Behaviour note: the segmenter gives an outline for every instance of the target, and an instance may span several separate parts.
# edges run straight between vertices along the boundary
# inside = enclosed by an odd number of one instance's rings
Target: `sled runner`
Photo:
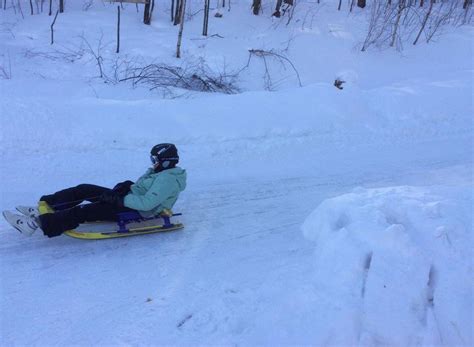
[[[176,230],[184,228],[182,223],[171,221],[172,217],[178,216],[182,213],[173,214],[171,210],[164,210],[160,215],[148,218],[144,218],[137,212],[127,212],[118,214],[118,222],[98,222],[81,224],[78,228],[64,232],[64,234],[73,238],[94,240],[134,236]],[[38,208],[40,214],[51,213],[55,212],[45,201],[39,201]]]

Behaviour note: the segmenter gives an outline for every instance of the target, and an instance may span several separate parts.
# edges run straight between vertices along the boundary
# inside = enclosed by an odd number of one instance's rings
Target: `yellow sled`
[[[170,217],[175,216],[170,210],[164,210],[160,215],[155,218],[145,219],[142,221],[134,221],[128,222],[129,226],[124,230],[123,228],[124,224],[119,229],[117,223],[111,222],[101,222],[85,223],[76,229],[65,231],[64,234],[74,238],[92,240],[116,238],[133,236],[163,232],[176,230],[184,228],[183,223],[170,223]],[[48,213],[55,213],[54,209],[49,206],[45,201],[40,201],[38,204],[38,208],[40,215]],[[156,224],[160,219],[165,222],[162,224]]]

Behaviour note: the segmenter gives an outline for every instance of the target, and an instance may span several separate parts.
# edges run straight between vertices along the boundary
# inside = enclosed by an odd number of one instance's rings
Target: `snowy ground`
[[[364,30],[363,13],[337,14],[327,0],[311,24],[303,19],[288,28],[267,17],[251,17],[246,4],[237,4],[220,19],[212,18],[209,31],[224,36],[200,40],[200,16],[194,16],[185,29],[183,59],[205,58],[211,68],[220,69],[224,62],[234,71],[247,63],[249,48],[285,50],[299,71],[303,85],[300,89],[292,71],[273,64],[277,92],[263,91],[262,66],[256,64],[242,74],[241,95],[187,94],[185,98],[165,99],[159,94],[125,84],[105,84],[97,77],[97,67],[86,56],[74,63],[28,56],[25,51],[52,52],[49,42],[50,16],[21,16],[1,9],[0,63],[11,62],[12,79],[0,79],[0,209],[11,209],[16,205],[35,202],[39,195],[84,182],[109,186],[119,181],[138,177],[149,164],[148,151],[156,142],[176,142],[190,183],[176,206],[187,226],[183,231],[125,239],[91,242],[62,237],[48,239],[39,234],[27,239],[0,220],[0,345],[188,345],[192,344],[265,345],[473,345],[472,277],[473,185],[472,27],[449,31],[434,44],[408,48],[402,53],[391,51],[359,53],[356,47]],[[149,27],[139,24],[140,16],[129,5],[124,12],[123,54],[172,64],[176,31],[160,14]],[[112,42],[103,57],[112,62],[115,6],[96,5],[86,12],[72,6],[58,19],[57,44],[69,47],[79,44],[82,32],[94,44],[102,34],[105,42]],[[331,85],[338,75],[348,80],[341,92]],[[236,36],[234,29],[244,17],[246,25]]]

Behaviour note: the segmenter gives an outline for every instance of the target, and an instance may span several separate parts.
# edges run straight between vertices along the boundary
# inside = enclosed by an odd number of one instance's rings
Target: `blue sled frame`
[[[141,216],[138,212],[124,212],[118,214],[118,224],[119,228],[117,232],[120,233],[127,233],[131,231],[127,227],[128,224],[133,223],[137,223],[150,220],[159,220],[159,219],[163,220],[162,229],[174,228],[177,224],[171,223],[171,217],[177,216],[181,216],[183,213],[175,213],[169,216],[167,215],[162,215],[150,217],[145,217]]]

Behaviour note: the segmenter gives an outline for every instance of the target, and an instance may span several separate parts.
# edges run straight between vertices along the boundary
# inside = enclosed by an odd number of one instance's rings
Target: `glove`
[[[135,183],[132,181],[129,180],[116,184],[112,190],[122,197],[126,195],[130,192],[130,187]]]
[[[124,207],[124,202],[123,204],[124,197],[120,196],[118,193],[113,190],[106,192],[101,195],[99,200],[104,203],[106,203],[115,206],[119,208]]]

